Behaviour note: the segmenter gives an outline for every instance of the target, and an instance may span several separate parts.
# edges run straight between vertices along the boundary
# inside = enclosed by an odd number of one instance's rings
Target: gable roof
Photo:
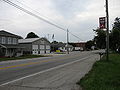
[[[3,36],[14,37],[21,39],[22,37],[11,33],[3,30],[0,30],[0,36]]]
[[[46,38],[29,38],[25,39],[19,39],[18,42],[21,43],[31,43],[37,40],[42,39],[43,39],[50,43]]]
[[[21,43],[31,43],[41,38],[28,38],[26,39],[19,39],[18,42]]]

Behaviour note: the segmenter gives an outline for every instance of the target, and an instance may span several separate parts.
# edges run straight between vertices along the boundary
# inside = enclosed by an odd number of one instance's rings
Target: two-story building
[[[22,55],[22,48],[23,47],[19,46],[18,41],[18,39],[23,38],[19,36],[8,32],[3,30],[1,30],[0,33],[0,57],[7,56],[11,57],[14,56],[18,56]]]
[[[20,46],[24,47],[23,52],[25,54],[37,54],[35,55],[40,54],[50,53],[51,48],[50,47],[50,42],[45,38],[29,38],[25,39],[19,39],[19,42]]]

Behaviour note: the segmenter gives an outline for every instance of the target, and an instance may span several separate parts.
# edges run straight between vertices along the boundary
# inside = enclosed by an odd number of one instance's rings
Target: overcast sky
[[[94,39],[93,38],[95,34],[93,31],[93,29],[95,29],[99,26],[98,22],[98,18],[101,17],[105,16],[105,0],[10,0],[17,4],[30,11],[52,22],[63,28],[67,29],[68,28],[72,33],[81,38],[81,40],[78,39],[70,35],[70,42],[86,41],[92,39]],[[37,34],[38,36],[43,37],[48,37],[49,35],[49,40],[52,41],[51,37],[52,37],[53,34],[55,34],[55,40],[60,41],[66,42],[66,32],[47,23],[34,17],[27,14],[22,11],[21,11],[6,3],[1,0],[0,1],[0,29],[4,29],[5,30],[21,36],[24,38],[26,37],[26,34],[30,33],[28,32],[33,32]],[[107,0],[109,1],[110,21],[110,29],[113,22],[116,17],[120,17],[120,0]]]

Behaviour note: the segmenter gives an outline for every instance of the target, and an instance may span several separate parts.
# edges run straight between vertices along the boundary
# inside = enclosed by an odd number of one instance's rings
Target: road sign
[[[100,17],[99,20],[99,28],[102,29],[106,29],[106,17]]]

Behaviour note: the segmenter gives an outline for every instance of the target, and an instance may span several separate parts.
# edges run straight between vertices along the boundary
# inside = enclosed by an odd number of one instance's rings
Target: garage
[[[38,45],[32,45],[32,53],[36,55],[37,53],[38,55]]]
[[[21,39],[19,40],[19,44],[24,47],[24,52],[29,52],[31,54],[36,54],[34,55],[41,54],[50,53],[50,42],[45,38],[29,38],[25,39]]]
[[[50,45],[46,45],[46,53],[50,53]]]
[[[44,54],[45,52],[45,45],[40,45],[40,54]]]

